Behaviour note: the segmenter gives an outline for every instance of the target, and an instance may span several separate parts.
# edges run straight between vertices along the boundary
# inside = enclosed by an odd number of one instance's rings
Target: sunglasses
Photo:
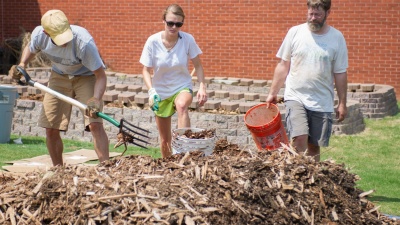
[[[168,21],[164,20],[166,23],[168,27],[173,27],[174,25],[179,28],[180,26],[181,28],[183,26],[183,22],[176,22]]]

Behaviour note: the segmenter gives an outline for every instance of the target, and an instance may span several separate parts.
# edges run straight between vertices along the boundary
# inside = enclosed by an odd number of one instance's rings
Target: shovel
[[[101,118],[106,120],[111,123],[115,126],[119,128],[119,132],[117,136],[118,142],[113,148],[116,148],[123,144],[125,145],[125,150],[122,155],[126,152],[127,146],[126,142],[131,143],[142,148],[148,148],[143,145],[137,142],[148,144],[150,143],[140,138],[150,138],[146,135],[150,132],[142,128],[136,126],[123,119],[119,122],[105,114],[101,112],[97,112],[96,115]],[[25,83],[19,80],[18,83],[22,85],[28,84],[56,97],[59,99],[71,104],[85,111],[88,109],[88,106],[74,99],[64,95],[49,88],[31,79],[28,73],[21,67],[17,65],[17,70],[22,73],[25,79]]]

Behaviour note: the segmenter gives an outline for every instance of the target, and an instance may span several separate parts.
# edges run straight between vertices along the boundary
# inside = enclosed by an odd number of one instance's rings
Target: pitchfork
[[[146,144],[150,144],[148,142],[139,138],[141,137],[146,138],[150,138],[146,135],[151,132],[144,129],[134,125],[122,118],[119,122],[104,113],[100,112],[96,112],[96,115],[101,118],[106,120],[111,123],[115,126],[119,128],[119,132],[117,136],[118,142],[114,147],[114,148],[118,147],[123,144],[125,145],[125,151],[121,154],[123,155],[127,149],[126,142],[131,143],[142,148],[148,149],[143,145],[136,142],[138,141]],[[31,79],[28,73],[21,67],[17,65],[17,70],[22,73],[25,79],[25,83],[20,80],[19,79],[18,83],[24,86],[26,82],[29,85],[37,88],[60,99],[77,107],[84,111],[88,110],[88,106],[76,100],[53,90],[48,87],[41,84]]]

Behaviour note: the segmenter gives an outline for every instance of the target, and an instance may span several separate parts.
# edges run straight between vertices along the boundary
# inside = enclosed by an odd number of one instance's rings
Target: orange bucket
[[[271,103],[268,109],[265,103],[254,106],[245,113],[244,121],[248,129],[251,133],[253,138],[259,150],[274,150],[281,147],[281,143],[288,144],[288,138],[284,127],[281,120],[281,115],[279,109],[276,105]]]

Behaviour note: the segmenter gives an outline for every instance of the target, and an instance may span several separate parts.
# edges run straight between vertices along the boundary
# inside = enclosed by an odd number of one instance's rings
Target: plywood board
[[[14,173],[23,173],[37,171],[45,171],[52,167],[52,163],[51,159],[49,155],[41,155],[41,156],[6,162],[6,164],[12,164],[1,167],[5,170]],[[63,156],[64,164],[68,165],[79,164],[83,164],[90,161],[97,160],[98,158],[96,153],[94,150],[86,149],[81,149],[76,151],[64,153]],[[115,157],[120,155],[122,153],[113,152],[109,152],[110,158]]]

